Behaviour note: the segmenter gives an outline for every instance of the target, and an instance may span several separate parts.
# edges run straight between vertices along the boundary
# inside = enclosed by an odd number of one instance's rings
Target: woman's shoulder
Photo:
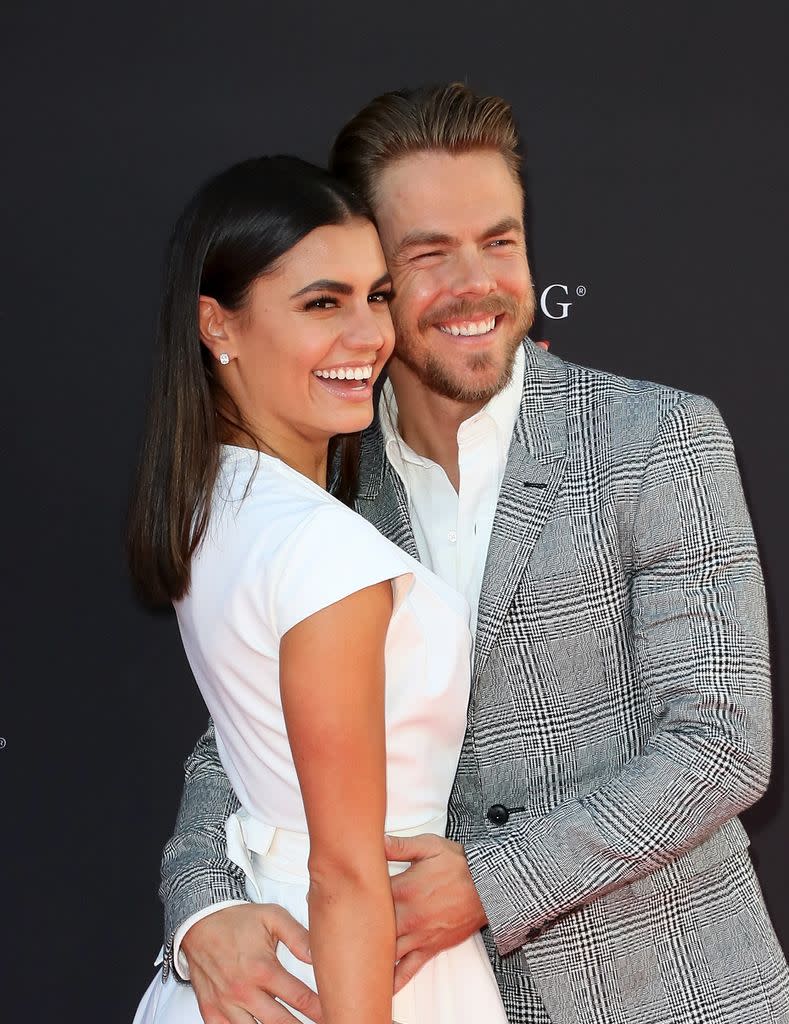
[[[279,460],[258,452],[223,444],[219,471],[214,492],[215,509],[220,515],[229,514],[248,519],[258,518],[264,513],[268,520],[280,518],[297,521],[306,518],[329,502],[330,496],[314,483]]]
[[[283,464],[274,465],[272,460],[259,461],[256,473],[236,481],[235,494],[247,492],[234,513],[223,512],[227,541],[221,554],[222,572],[234,578],[234,585],[254,596],[254,601],[279,637],[308,616],[369,586],[413,574],[407,555],[383,537],[370,523],[312,482]]]
[[[366,520],[315,483],[278,460],[246,450],[233,449],[223,454],[221,477],[216,489],[215,512],[224,523],[235,522],[235,532],[252,534],[256,539],[255,547],[272,555],[274,549],[313,548],[323,549],[328,558],[329,550],[342,552],[350,558],[353,551],[364,550],[369,558],[374,552],[403,554],[388,541]]]

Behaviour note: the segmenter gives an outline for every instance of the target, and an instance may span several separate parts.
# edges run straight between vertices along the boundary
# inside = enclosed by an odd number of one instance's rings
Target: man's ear
[[[215,299],[200,295],[198,305],[198,321],[201,341],[218,361],[223,353],[233,359],[235,352],[230,352],[231,340],[226,329],[227,323],[227,317],[222,307]]]

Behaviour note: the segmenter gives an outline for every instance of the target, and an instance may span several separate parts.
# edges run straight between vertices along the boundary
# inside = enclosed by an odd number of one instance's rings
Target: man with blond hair
[[[369,199],[393,279],[396,346],[375,422],[364,435],[357,511],[468,597],[475,640],[468,728],[449,808],[448,835],[389,840],[389,859],[412,863],[392,882],[398,929],[396,986],[406,983],[427,959],[482,927],[509,1018],[531,1024],[725,1024],[789,1022],[789,975],[754,875],[739,814],[761,796],[769,780],[770,691],[763,583],[730,438],[714,405],[703,397],[574,366],[524,340],[535,310],[526,253],[517,133],[508,104],[455,85],[386,94],[367,106],[338,134],[331,167]],[[189,759],[177,831],[164,850],[162,891],[166,914],[165,967],[191,979],[207,1022],[293,1022],[285,1004],[316,1020],[321,1015],[317,997],[288,974],[274,955],[278,941],[307,958],[307,935],[281,908],[247,903],[243,873],[227,856],[223,823],[238,807],[209,729]],[[354,814],[338,793],[338,813]]]

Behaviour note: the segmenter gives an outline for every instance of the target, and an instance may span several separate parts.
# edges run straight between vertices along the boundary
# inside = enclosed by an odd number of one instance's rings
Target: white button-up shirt
[[[475,632],[482,581],[498,496],[504,475],[511,438],[521,402],[525,359],[523,348],[518,347],[510,383],[477,413],[462,423],[458,429],[459,487],[457,493],[442,467],[412,450],[399,435],[397,405],[391,382],[385,381],[379,407],[379,414],[387,459],[404,484],[416,545],[422,562],[467,599],[471,609],[471,629]]]

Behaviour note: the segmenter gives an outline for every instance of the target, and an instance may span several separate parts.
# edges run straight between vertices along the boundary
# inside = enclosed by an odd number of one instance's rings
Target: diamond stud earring
[[[219,357],[219,360],[222,365],[227,365],[230,361],[230,357],[226,352],[222,352]]]

